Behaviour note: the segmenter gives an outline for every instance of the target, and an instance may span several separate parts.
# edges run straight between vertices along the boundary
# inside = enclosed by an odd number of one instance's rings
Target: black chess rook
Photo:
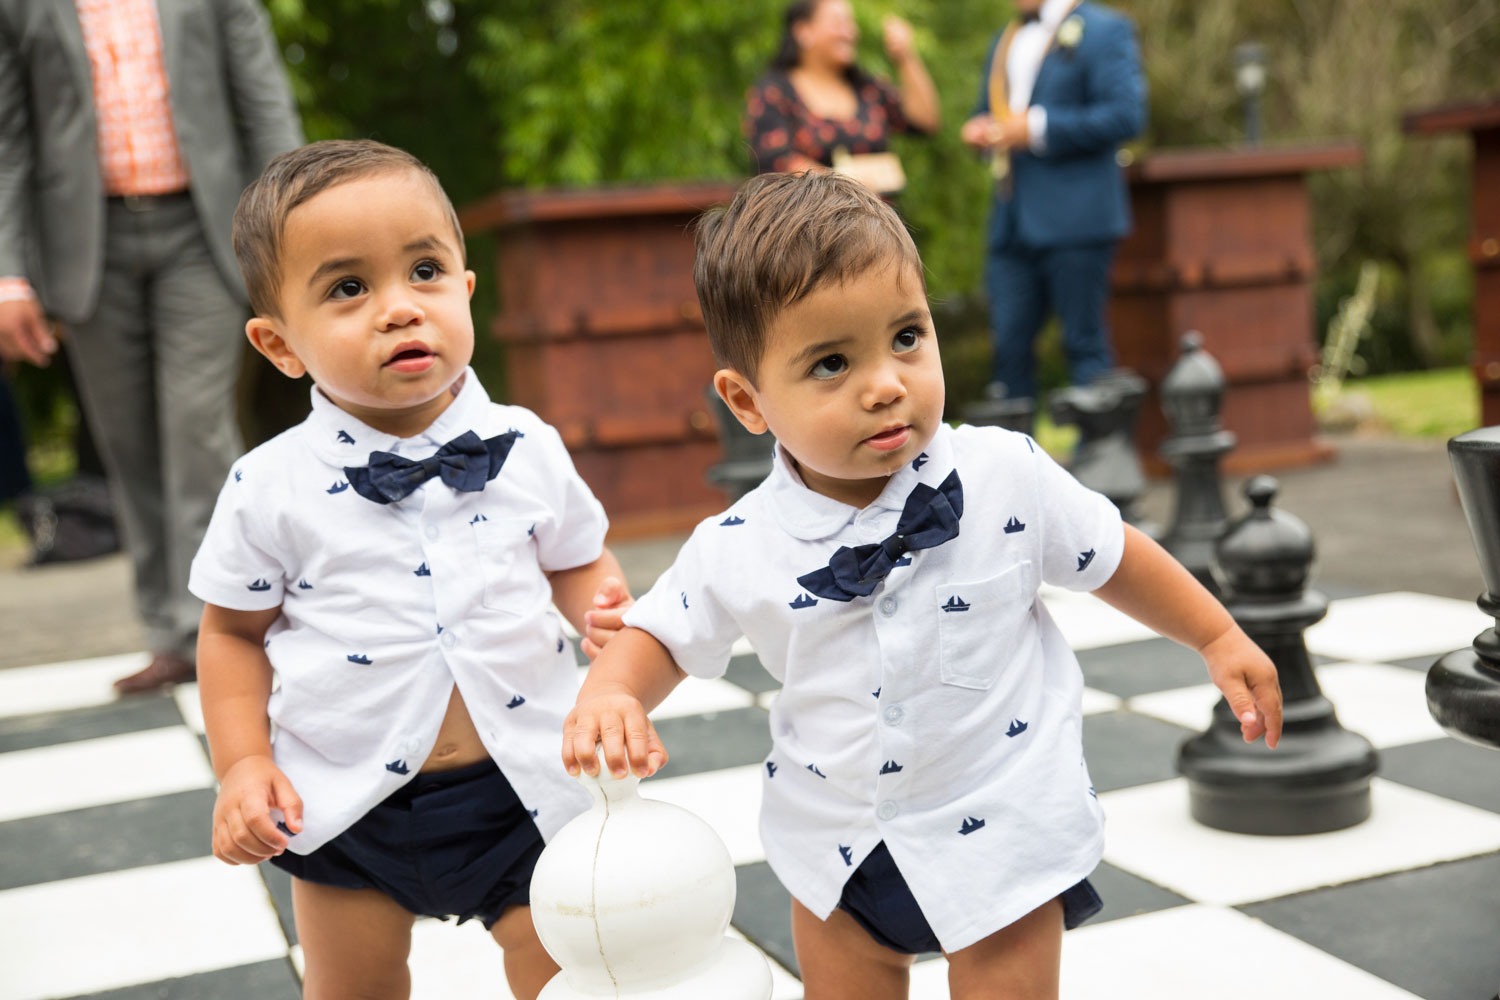
[[[1238,721],[1223,698],[1215,707],[1209,730],[1182,743],[1176,763],[1189,784],[1191,816],[1204,825],[1237,833],[1267,835],[1302,835],[1344,829],[1370,817],[1370,781],[1379,763],[1371,742],[1341,726],[1314,673],[1303,632],[1326,615],[1329,601],[1322,594],[1305,588],[1315,549],[1310,531],[1297,517],[1271,507],[1279,486],[1270,476],[1256,476],[1244,487],[1252,509],[1232,524],[1217,545],[1216,556],[1224,577],[1226,606],[1235,620],[1268,655],[1276,667],[1283,697],[1284,729],[1278,748],[1272,751],[1262,742],[1244,743]]]

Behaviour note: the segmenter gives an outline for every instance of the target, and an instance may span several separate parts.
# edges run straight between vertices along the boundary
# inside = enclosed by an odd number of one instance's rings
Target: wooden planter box
[[[498,245],[496,278],[501,306],[492,333],[508,346],[508,401],[531,408],[559,430],[579,470],[609,512],[614,539],[684,530],[727,505],[726,495],[706,481],[705,472],[723,456],[704,395],[715,370],[692,283],[693,241],[688,226],[705,209],[729,201],[733,184],[695,184],[569,191],[506,191],[465,209],[460,219],[468,232],[492,231]]]
[[[1188,329],[1202,332],[1205,348],[1222,366],[1227,382],[1221,419],[1239,440],[1222,465],[1229,472],[1249,472],[1331,458],[1332,448],[1315,438],[1308,373],[1318,359],[1312,284],[1315,272],[1306,176],[1311,171],[1356,166],[1363,153],[1354,143],[1303,147],[1164,151],[1148,155],[1128,169],[1134,229],[1119,245],[1113,271],[1109,315],[1119,363],[1139,371],[1152,386],[1141,415],[1138,438],[1143,457],[1154,472],[1166,469],[1156,452],[1168,431],[1157,388],[1178,356],[1178,340]]]
[[[1482,426],[1500,425],[1500,97],[1488,102],[1440,107],[1406,115],[1402,121],[1404,131],[1418,133],[1468,132],[1472,136],[1473,156],[1471,171],[1471,231],[1468,250],[1474,273],[1472,367],[1480,392]]]

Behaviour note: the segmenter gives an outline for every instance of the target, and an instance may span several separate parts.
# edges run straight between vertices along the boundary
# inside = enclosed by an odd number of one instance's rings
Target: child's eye
[[[356,297],[364,290],[364,286],[358,279],[346,278],[340,280],[334,284],[329,294],[330,299],[347,299]]]
[[[847,369],[847,362],[842,354],[832,354],[818,361],[812,368],[810,373],[814,378],[823,379],[832,379]]]
[[[426,282],[436,280],[442,273],[442,267],[434,261],[424,260],[415,265],[412,272],[413,277],[420,281]]]
[[[898,354],[907,353],[916,349],[919,345],[924,332],[916,327],[909,327],[897,333],[893,339],[893,351]]]

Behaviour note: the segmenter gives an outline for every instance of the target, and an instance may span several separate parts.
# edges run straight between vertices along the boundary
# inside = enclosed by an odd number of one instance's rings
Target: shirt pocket
[[[529,605],[523,599],[533,587],[538,572],[532,532],[534,519],[497,517],[471,523],[483,584],[482,603],[485,608],[519,614],[524,613]]]
[[[1021,629],[1028,623],[1035,594],[1030,561],[1020,561],[995,577],[973,583],[945,583],[934,588],[937,606],[941,679],[944,684],[981,691],[990,689],[1011,658],[1011,651],[1016,647]]]

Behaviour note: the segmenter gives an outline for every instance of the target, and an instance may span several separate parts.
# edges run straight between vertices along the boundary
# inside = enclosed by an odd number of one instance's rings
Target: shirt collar
[[[1058,26],[1072,10],[1078,0],[1044,0],[1040,12],[1040,20],[1049,30]]]
[[[860,511],[855,507],[812,490],[806,486],[794,467],[790,457],[778,442],[775,448],[772,470],[764,485],[772,511],[783,529],[796,538],[813,541],[831,536],[849,524]],[[941,424],[923,453],[893,474],[871,507],[900,511],[913,488],[920,482],[935,487],[953,470],[951,430],[946,424]]]
[[[305,425],[309,445],[317,456],[338,468],[366,464],[372,451],[386,451],[410,457],[414,454],[424,457],[426,452],[469,430],[481,431],[481,422],[490,399],[470,366],[465,372],[462,388],[454,399],[427,429],[408,438],[402,438],[372,428],[328,399],[314,383],[310,391],[311,411]]]

